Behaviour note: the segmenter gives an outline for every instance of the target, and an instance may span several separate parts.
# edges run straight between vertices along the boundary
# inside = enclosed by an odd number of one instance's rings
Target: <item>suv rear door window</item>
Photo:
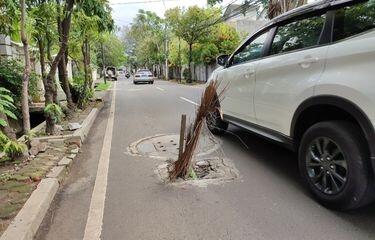
[[[375,28],[375,0],[371,0],[369,1],[354,5],[345,7],[337,11],[335,15],[334,34],[334,41],[336,41],[350,37]]]
[[[304,19],[294,21],[285,25],[278,27],[277,32],[272,43],[270,55],[278,54],[305,48],[312,47],[318,44],[319,39],[325,22],[325,14],[320,16],[315,16]]]

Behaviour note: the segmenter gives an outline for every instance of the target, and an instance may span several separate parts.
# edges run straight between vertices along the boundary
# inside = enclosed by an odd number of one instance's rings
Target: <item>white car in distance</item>
[[[153,84],[154,82],[154,77],[151,71],[147,69],[141,69],[137,71],[134,76],[133,81],[134,84],[142,83],[146,83]]]

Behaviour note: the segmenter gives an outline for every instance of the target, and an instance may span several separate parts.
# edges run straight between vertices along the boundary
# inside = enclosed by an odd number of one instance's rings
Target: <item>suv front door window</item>
[[[232,62],[232,65],[240,64],[246,62],[260,58],[262,55],[263,48],[268,35],[268,32],[266,32],[257,37],[252,41],[248,43],[243,45],[243,46],[238,52],[234,54]]]
[[[256,60],[263,56],[263,48],[267,39],[269,31],[267,31],[246,42],[232,57],[229,61],[229,66],[223,72],[223,77],[220,83],[224,86],[228,86],[226,93],[226,98],[222,101],[221,105],[224,111],[229,113],[237,118],[248,121],[254,121],[255,119],[253,100],[253,97],[255,85],[255,73],[257,62]]]

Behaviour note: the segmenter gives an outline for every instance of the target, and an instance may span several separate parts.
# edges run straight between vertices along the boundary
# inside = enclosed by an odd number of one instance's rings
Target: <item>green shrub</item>
[[[94,92],[95,91],[91,88],[90,87],[85,90],[85,81],[83,72],[78,74],[73,79],[73,84],[74,90],[78,95],[78,105],[82,108],[84,107],[93,96]]]
[[[27,148],[25,144],[14,140],[9,139],[5,134],[0,131],[0,152],[4,152],[6,155],[12,159],[16,157],[18,157],[22,155],[24,151],[26,151]]]
[[[16,120],[17,118],[14,112],[16,109],[16,107],[14,105],[14,101],[12,97],[9,95],[11,94],[10,91],[2,87],[0,87],[0,113],[1,113],[8,117]],[[6,119],[4,119],[0,118],[0,126],[4,127],[7,126],[7,122]]]
[[[59,123],[64,115],[64,114],[60,106],[54,103],[50,103],[45,107],[44,112],[46,116],[46,117],[50,117],[55,123]]]
[[[22,84],[24,67],[21,63],[15,60],[11,60],[1,59],[0,64],[0,86],[1,86],[7,89],[11,92],[10,96],[11,95],[17,106],[20,101],[22,89]],[[31,72],[29,82],[29,96],[34,97],[38,95],[37,82],[40,78],[35,72]]]
[[[21,156],[26,150],[27,148],[25,144],[14,140],[10,140],[4,145],[3,150],[3,152],[10,157],[13,158]]]

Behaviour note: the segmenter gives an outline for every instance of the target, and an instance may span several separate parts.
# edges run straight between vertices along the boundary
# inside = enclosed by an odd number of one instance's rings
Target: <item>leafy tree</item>
[[[57,37],[56,39],[57,32],[55,27],[56,23],[56,17],[57,13],[56,8],[56,4],[48,0],[35,0],[30,3],[29,8],[29,16],[34,20],[32,21],[31,34],[32,38],[37,45],[39,50],[39,59],[41,66],[41,72],[42,76],[43,84],[46,88],[46,77],[47,73],[46,66],[48,61],[52,62],[52,57],[51,51],[53,44],[57,42]]]
[[[62,37],[60,41],[60,45],[57,54],[54,58],[51,64],[50,69],[46,77],[45,94],[45,102],[46,106],[54,102],[53,96],[56,91],[54,81],[54,77],[55,77],[58,65],[62,57],[64,57],[67,49],[70,30],[71,24],[71,20],[75,3],[75,0],[65,0],[63,4],[62,16],[61,25],[61,35]],[[55,123],[51,117],[46,116],[46,133],[52,135],[55,133]]]
[[[273,18],[281,14],[303,5],[307,3],[307,0],[244,0],[244,5],[261,5],[268,10],[267,11],[268,18],[272,19]],[[222,0],[207,0],[207,3],[212,6],[216,4],[221,3],[224,1]]]
[[[19,8],[18,1],[14,0],[0,0],[0,33],[5,34],[9,34],[14,33],[14,23],[18,20],[19,12]]]
[[[124,29],[122,38],[127,50],[126,50],[130,60],[136,60],[137,63],[134,65],[141,65],[150,68],[154,65],[158,65],[160,70],[163,61],[165,60],[165,54],[164,43],[166,35],[165,22],[158,16],[154,13],[149,11],[140,10],[134,20],[132,25],[130,29]],[[158,75],[162,74],[158,70]]]
[[[74,36],[76,40],[81,40],[81,50],[83,58],[83,62],[84,74],[85,78],[83,91],[81,93],[79,97],[78,106],[83,109],[84,101],[82,101],[86,98],[86,94],[91,90],[92,81],[90,72],[91,56],[91,42],[99,40],[99,34],[112,31],[114,28],[114,24],[113,20],[111,16],[111,10],[106,0],[81,0],[77,8],[77,10],[74,16]]]
[[[125,63],[126,59],[125,54],[125,47],[123,43],[121,41],[115,34],[107,33],[108,34],[103,34],[101,41],[97,43],[97,59],[102,59],[103,54],[104,56],[104,66],[113,66],[117,67],[121,66]],[[99,67],[103,68],[103,63],[102,61],[98,61],[98,63]]]
[[[166,17],[169,24],[172,28],[173,33],[178,37],[182,39],[187,42],[189,51],[188,56],[188,64],[190,72],[191,70],[191,65],[193,61],[193,45],[197,43],[211,33],[213,24],[220,15],[220,10],[213,8],[205,9],[194,6],[184,10],[179,8],[173,9],[166,13]],[[193,79],[187,79],[190,81]]]

